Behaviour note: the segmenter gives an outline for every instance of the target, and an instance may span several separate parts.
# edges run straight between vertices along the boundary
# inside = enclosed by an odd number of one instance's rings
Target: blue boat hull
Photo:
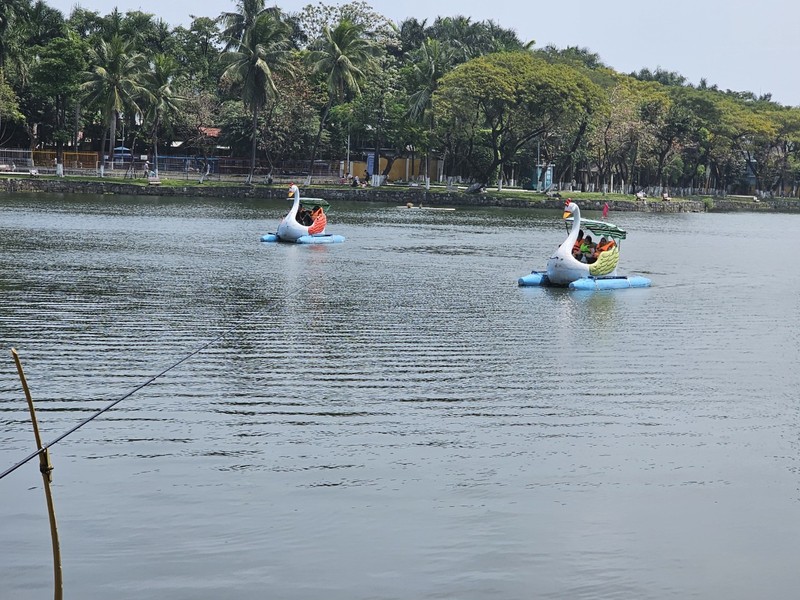
[[[300,237],[295,241],[283,240],[273,233],[268,233],[261,237],[261,242],[284,242],[302,244],[322,244],[341,243],[345,241],[345,237],[341,235],[328,234],[305,235]]]
[[[550,281],[545,271],[534,271],[530,274],[519,278],[518,281],[519,286],[531,287],[532,286],[550,286],[554,285]]]
[[[570,289],[590,291],[594,291],[618,289],[650,287],[651,283],[650,279],[640,276],[619,276],[617,277],[594,277],[582,278],[572,282],[568,285]]]
[[[651,283],[650,279],[640,276],[608,276],[606,277],[583,277],[569,283],[569,289],[592,291],[633,288],[637,288],[650,287]],[[519,278],[518,283],[519,286],[528,287],[536,286],[543,287],[566,287],[564,286],[557,286],[551,282],[545,271],[535,271],[530,274]]]

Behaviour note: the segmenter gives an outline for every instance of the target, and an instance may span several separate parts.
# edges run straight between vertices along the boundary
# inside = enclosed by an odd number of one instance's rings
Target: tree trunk
[[[392,168],[393,164],[396,160],[397,156],[395,155],[393,156],[387,156],[387,162],[386,166],[381,173],[384,177],[388,178],[388,176]]]
[[[56,106],[56,117],[57,129],[59,135],[56,141],[56,176],[63,177],[64,173],[63,156],[64,150],[64,141],[60,134],[62,133],[65,127],[66,116],[65,107],[66,102],[62,95],[57,95],[55,104]]]
[[[254,105],[253,110],[252,137],[251,156],[251,162],[249,174],[246,183],[252,185],[255,171],[257,140],[257,129],[258,107]]]
[[[155,174],[155,178],[158,179],[159,175],[158,164],[158,139],[157,135],[159,121],[159,117],[157,116],[155,117],[152,133],[152,143],[154,162],[153,166],[153,170]],[[149,177],[149,172],[145,172],[145,177]]]
[[[108,155],[111,162],[111,167],[113,170],[114,164],[114,154],[113,150],[115,143],[116,131],[117,111],[112,109],[111,117],[109,125],[110,132],[109,145],[109,153]]]
[[[80,121],[81,105],[80,101],[76,101],[75,106],[75,119],[73,132],[72,139],[73,146],[77,152],[79,150],[78,143],[78,136],[80,128]]]
[[[318,131],[312,151],[309,167],[309,171],[306,183],[307,185],[311,185],[314,165],[319,144],[321,140],[321,136],[334,98],[330,95],[326,105],[320,122]]]
[[[372,172],[371,171],[370,175],[372,179],[371,185],[376,186],[377,180],[378,179],[376,176],[380,169],[380,123],[376,130],[375,154]]]
[[[99,166],[100,176],[103,177],[104,175],[104,170],[105,162],[104,158],[105,154],[105,148],[107,139],[108,129],[103,127],[103,136],[100,148],[100,162]]]

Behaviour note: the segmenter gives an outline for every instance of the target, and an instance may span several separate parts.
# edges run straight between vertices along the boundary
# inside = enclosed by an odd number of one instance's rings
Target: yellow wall
[[[69,152],[65,151],[62,156],[63,164],[69,168],[96,168],[99,160],[99,155],[95,152]],[[54,165],[56,154],[56,150],[35,150],[33,153],[33,161],[36,166],[40,166],[49,167]]]
[[[413,161],[410,159],[400,158],[395,160],[388,175],[389,181],[397,181],[416,180],[424,177],[425,165],[424,159],[417,158]],[[367,167],[366,161],[351,161],[352,169],[351,175],[358,175],[362,180]],[[438,163],[436,159],[429,160],[429,175],[433,181],[436,177]],[[380,158],[380,173],[382,173],[388,162],[386,158]],[[347,173],[347,167],[345,164],[345,173]]]

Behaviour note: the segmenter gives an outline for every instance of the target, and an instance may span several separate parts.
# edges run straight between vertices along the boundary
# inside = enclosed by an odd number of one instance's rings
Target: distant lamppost
[[[351,140],[350,135],[350,125],[348,124],[347,144],[346,149],[345,175],[351,174],[350,155],[350,144]]]
[[[541,172],[540,149],[540,140],[541,139],[537,138],[537,153],[536,176],[536,192],[540,191]]]

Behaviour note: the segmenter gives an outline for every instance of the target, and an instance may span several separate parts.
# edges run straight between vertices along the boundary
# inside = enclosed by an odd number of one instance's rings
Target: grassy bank
[[[563,192],[560,197],[552,197],[540,192],[520,189],[487,189],[480,193],[467,193],[465,188],[449,189],[445,186],[433,185],[428,191],[424,187],[395,184],[391,184],[375,188],[355,188],[337,183],[316,184],[306,187],[299,182],[303,195],[325,197],[330,200],[343,201],[367,201],[417,205],[423,203],[436,206],[481,206],[528,207],[556,209],[563,205],[563,198],[569,197],[590,210],[601,210],[603,203],[608,202],[613,211],[660,212],[665,213],[688,212],[800,212],[800,200],[792,198],[773,198],[760,201],[751,196],[728,196],[724,197],[694,196],[690,198],[674,197],[667,201],[656,198],[646,198],[643,202],[630,195],[595,192]],[[243,181],[223,181],[207,179],[201,184],[195,174],[191,179],[162,177],[158,185],[153,185],[145,178],[102,177],[75,175],[60,177],[51,174],[32,176],[21,173],[0,173],[0,190],[16,192],[112,194],[159,196],[174,196],[231,197],[277,199],[285,197],[289,180],[248,184]]]

